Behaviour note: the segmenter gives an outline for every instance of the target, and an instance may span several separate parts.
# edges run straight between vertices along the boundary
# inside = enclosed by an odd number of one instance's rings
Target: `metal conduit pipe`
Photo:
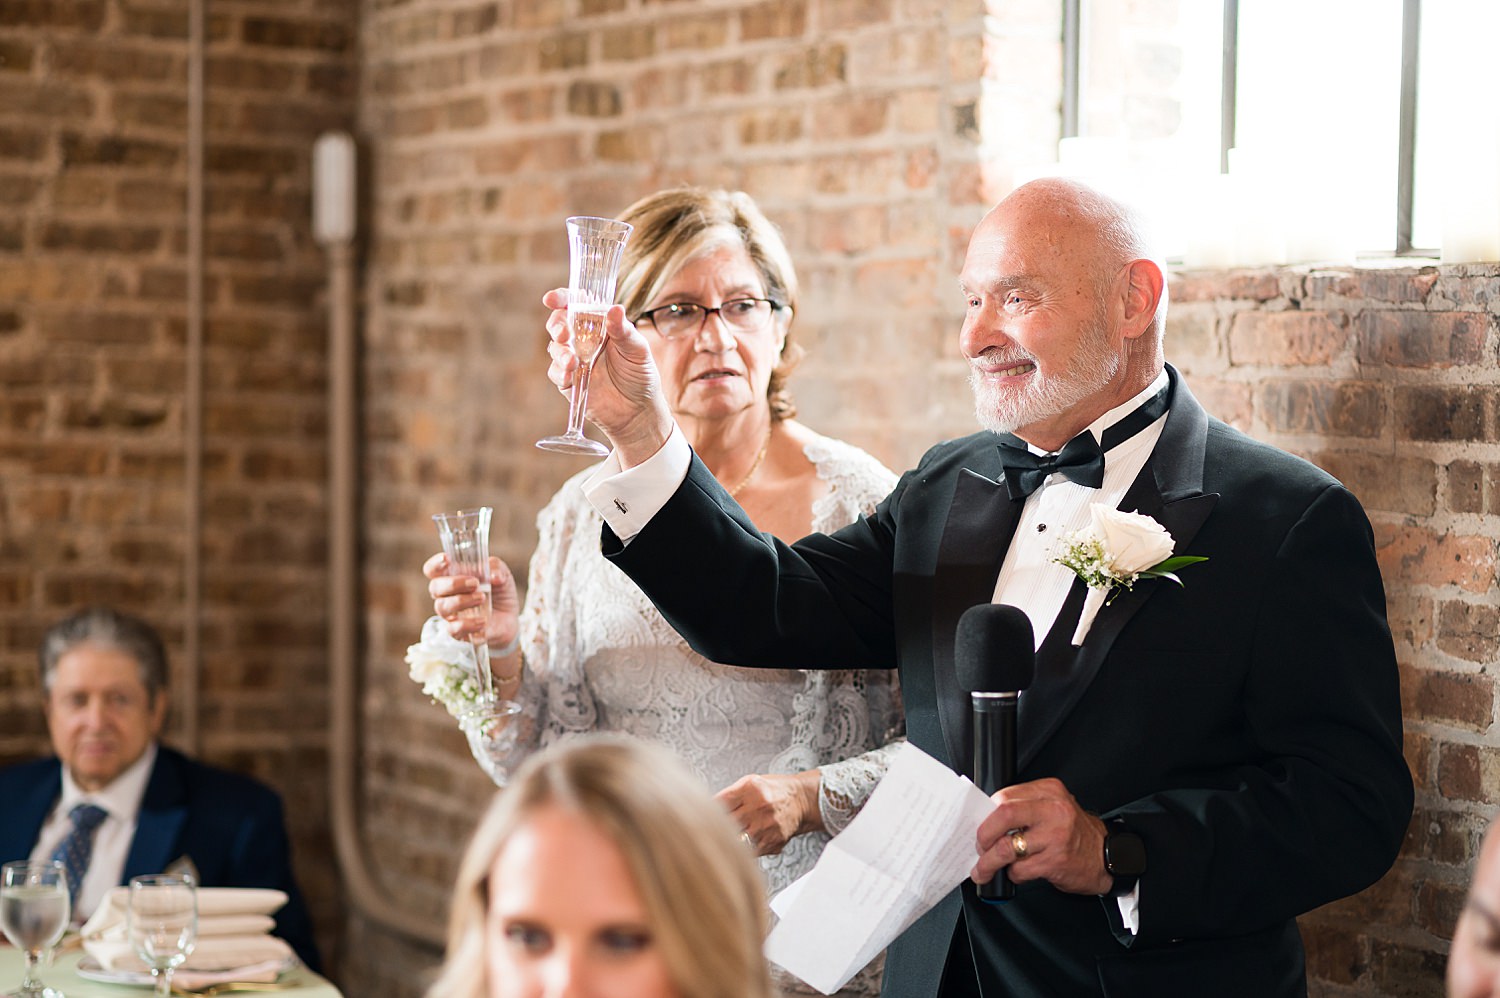
[[[204,291],[204,10],[205,0],[192,0],[189,7],[188,52],[186,250],[187,287],[185,349],[185,383],[183,404],[185,541],[183,573],[184,618],[183,623],[184,666],[175,686],[181,746],[192,756],[200,752],[199,699],[201,680],[201,614],[203,413]]]
[[[357,652],[358,648],[357,471],[357,423],[354,246],[354,142],[346,133],[321,135],[314,150],[314,235],[327,251],[329,266],[329,570],[328,643],[331,699],[330,766],[333,835],[338,863],[351,901],[357,912],[380,926],[418,942],[440,947],[444,940],[442,925],[393,903],[371,875],[360,836],[357,805],[359,741]]]

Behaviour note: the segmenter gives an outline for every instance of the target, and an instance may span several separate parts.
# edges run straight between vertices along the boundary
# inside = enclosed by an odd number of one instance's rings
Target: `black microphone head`
[[[969,692],[1013,692],[1027,688],[1033,678],[1035,653],[1033,631],[1029,617],[1019,608],[1011,605],[986,603],[972,606],[962,614],[957,626],[955,640],[955,663],[959,686]]]

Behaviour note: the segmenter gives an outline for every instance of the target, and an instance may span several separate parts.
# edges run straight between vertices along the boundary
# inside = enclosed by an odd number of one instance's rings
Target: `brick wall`
[[[1500,267],[1452,265],[1180,273],[1175,279],[1167,349],[1212,411],[1253,435],[1311,459],[1340,478],[1360,497],[1373,523],[1402,676],[1407,752],[1417,789],[1416,811],[1397,867],[1374,888],[1302,919],[1318,995],[1441,995],[1446,951],[1482,833],[1500,798],[1493,667],[1500,649],[1496,604],[1496,544],[1500,529],[1495,498]]]
[[[188,4],[183,0],[0,0],[0,762],[37,754],[46,744],[33,670],[41,630],[79,603],[108,602],[147,617],[165,632],[181,695],[193,664],[185,662],[187,523],[187,356]],[[324,650],[326,401],[322,258],[308,236],[309,145],[319,130],[349,122],[355,86],[353,12],[342,4],[213,1],[207,23],[205,295],[200,695],[195,719],[203,758],[263,778],[286,796],[300,878],[332,949],[340,889],[327,833],[327,675]],[[180,744],[186,716],[178,710],[167,737]]]
[[[956,348],[958,266],[970,226],[1027,166],[1048,158],[1057,128],[1057,0],[995,5],[907,0],[585,0],[213,1],[208,28],[208,221],[202,698],[199,720],[205,756],[263,776],[289,796],[302,874],[347,994],[416,996],[438,956],[353,910],[331,865],[325,748],[325,350],[322,258],[307,236],[308,144],[324,128],[355,123],[367,161],[361,284],[362,836],[379,889],[440,925],[457,857],[489,791],[452,726],[406,677],[401,655],[431,608],[416,566],[437,545],[429,513],[483,501],[497,507],[494,550],[524,571],[539,506],[581,464],[531,447],[563,424],[565,407],[546,381],[540,293],[563,280],[565,214],[614,213],[643,192],[684,181],[750,190],[787,234],[807,291],[794,333],[811,353],[793,384],[807,422],[907,467],[930,442],[973,425]],[[75,601],[105,598],[156,619],[180,655],[184,628],[185,154],[186,0],[0,0],[0,735],[0,759],[41,750],[30,659],[41,628]],[[1498,492],[1496,269],[1415,267],[1186,273],[1175,276],[1168,349],[1211,410],[1246,430],[1323,464],[1355,488],[1375,520],[1398,644],[1419,813],[1400,864],[1376,889],[1303,919],[1317,992],[1326,995],[1438,995],[1445,948],[1481,829],[1500,793],[1490,664],[1500,650],[1493,591]]]

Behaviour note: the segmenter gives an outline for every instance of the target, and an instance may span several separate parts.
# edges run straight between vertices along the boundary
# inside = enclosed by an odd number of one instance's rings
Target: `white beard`
[[[971,364],[969,379],[974,398],[976,419],[983,428],[996,433],[1014,433],[1017,429],[1058,416],[1104,389],[1118,375],[1124,358],[1112,349],[1099,316],[1089,334],[1080,341],[1079,352],[1073,357],[1068,369],[1052,377],[1043,376],[1038,366],[1025,390],[1005,389]],[[1035,360],[1023,354],[1015,357],[1006,357],[1007,366]],[[992,348],[981,354],[981,358],[996,354],[1007,356],[1003,348]]]

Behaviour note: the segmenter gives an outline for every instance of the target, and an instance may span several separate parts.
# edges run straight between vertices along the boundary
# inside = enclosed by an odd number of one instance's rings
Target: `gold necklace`
[[[758,470],[767,454],[771,436],[771,431],[774,427],[774,421],[769,429],[764,442],[746,475],[740,480],[738,484],[728,490],[729,497],[734,498],[743,489]]]

